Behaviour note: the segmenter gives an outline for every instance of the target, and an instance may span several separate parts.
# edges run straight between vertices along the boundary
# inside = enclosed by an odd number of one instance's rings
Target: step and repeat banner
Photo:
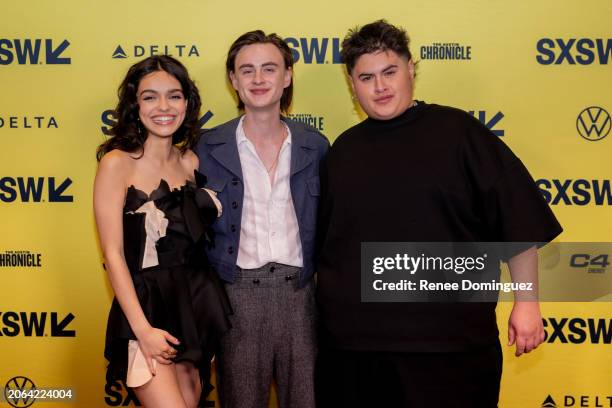
[[[343,130],[365,118],[353,102],[339,53],[341,41],[349,28],[383,18],[407,29],[417,64],[416,99],[463,108],[487,126],[522,158],[564,228],[562,242],[612,242],[611,130],[612,96],[612,3],[608,0],[576,2],[542,1],[422,1],[390,0],[386,2],[336,1],[249,2],[136,0],[128,2],[60,1],[3,2],[0,32],[0,375],[1,406],[25,407],[33,401],[5,398],[11,389],[50,388],[60,400],[44,403],[49,407],[90,407],[139,406],[134,394],[122,383],[106,383],[103,350],[106,316],[113,296],[102,263],[92,210],[92,185],[96,169],[95,148],[104,141],[113,122],[117,87],[130,65],[149,55],[172,54],[186,65],[202,93],[202,127],[213,127],[237,115],[234,94],[225,78],[224,63],[228,47],[239,34],[255,29],[279,33],[292,48],[295,60],[295,94],[290,116],[320,129],[332,142]],[[547,342],[531,354],[516,358],[512,349],[504,346],[504,368],[500,407],[521,408],[564,407],[612,407],[612,299],[608,296],[586,303],[542,303]],[[612,277],[612,254],[594,247],[571,258],[579,282]],[[500,302],[498,310],[502,344],[506,343],[507,321],[512,304]],[[213,394],[209,406],[219,406]]]

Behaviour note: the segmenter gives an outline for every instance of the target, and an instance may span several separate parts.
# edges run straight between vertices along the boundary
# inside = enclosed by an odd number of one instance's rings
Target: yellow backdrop
[[[612,78],[611,1],[603,0],[578,2],[517,0],[513,1],[389,0],[385,2],[335,1],[253,2],[241,1],[78,1],[59,0],[3,3],[0,33],[0,229],[0,386],[22,384],[24,376],[39,387],[73,388],[77,401],[46,404],[50,406],[96,407],[134,405],[122,384],[105,384],[105,362],[102,355],[106,317],[112,295],[101,262],[92,212],[92,184],[96,168],[95,147],[105,140],[118,85],[130,64],[153,53],[171,53],[185,64],[201,90],[208,128],[236,116],[234,96],[224,78],[224,61],[228,46],[240,33],[258,28],[284,36],[299,58],[295,68],[295,92],[292,116],[317,126],[333,141],[340,132],[364,118],[352,103],[342,64],[338,63],[339,42],[349,28],[381,18],[405,27],[412,38],[412,50],[419,61],[416,98],[469,110],[497,133],[527,165],[565,229],[561,241],[611,241],[612,235],[611,147],[610,124]],[[506,346],[500,407],[612,407],[612,303],[543,303],[548,339],[536,352],[516,359]],[[497,310],[504,343],[510,304],[500,304]],[[589,267],[575,269],[585,282],[591,278]],[[612,268],[602,272],[612,279]]]

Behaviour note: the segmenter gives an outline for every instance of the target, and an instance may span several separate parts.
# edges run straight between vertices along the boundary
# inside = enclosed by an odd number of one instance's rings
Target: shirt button
[[[257,284],[256,285],[260,284],[260,280],[258,279],[254,279],[253,282],[253,284]]]
[[[232,233],[233,232],[236,232],[236,227],[235,225],[231,225],[230,229]]]
[[[235,201],[233,201],[231,205],[233,209],[237,209],[238,207],[238,203]]]
[[[269,269],[269,270],[272,274],[275,270],[276,269],[275,266],[271,266]]]
[[[231,254],[235,253],[234,252],[234,248],[230,246],[228,249],[228,253]]]

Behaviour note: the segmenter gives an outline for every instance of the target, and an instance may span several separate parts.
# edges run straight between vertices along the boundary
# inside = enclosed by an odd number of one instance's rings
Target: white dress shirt
[[[244,116],[240,119],[236,132],[236,138],[244,182],[244,194],[241,221],[240,239],[237,260],[237,265],[244,269],[252,269],[261,267],[270,262],[274,262],[297,267],[303,267],[303,258],[297,218],[293,204],[290,187],[291,135],[289,128],[285,125],[287,132],[287,136],[280,149],[274,179],[272,186],[267,170],[257,153],[253,144],[246,136],[243,126]]]

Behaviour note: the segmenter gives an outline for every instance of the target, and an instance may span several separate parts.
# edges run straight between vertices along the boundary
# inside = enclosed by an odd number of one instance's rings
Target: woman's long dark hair
[[[147,131],[139,120],[139,108],[137,100],[137,92],[139,84],[144,76],[157,71],[164,71],[176,78],[181,85],[184,96],[187,100],[187,107],[184,120],[172,137],[172,143],[178,146],[182,153],[193,146],[197,140],[200,129],[198,125],[201,102],[198,89],[194,82],[190,79],[186,68],[177,60],[169,56],[162,55],[149,57],[133,65],[128,71],[118,90],[119,101],[115,110],[117,121],[110,129],[112,137],[100,145],[97,149],[96,156],[98,161],[107,153],[112,150],[117,149],[131,153],[138,152],[142,155],[144,151],[144,143],[147,136]]]

